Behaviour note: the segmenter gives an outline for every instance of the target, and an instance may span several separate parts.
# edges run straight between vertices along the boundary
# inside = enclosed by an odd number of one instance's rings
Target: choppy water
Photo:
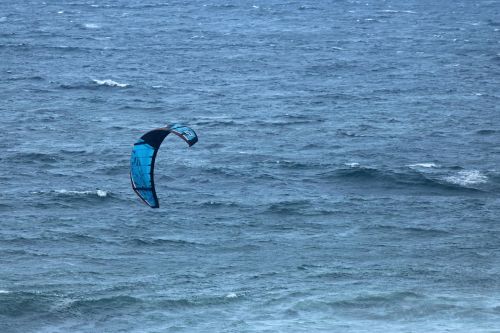
[[[188,1],[1,1],[0,6],[0,183],[0,332],[500,332],[500,107],[500,5],[498,1]],[[189,150],[181,140],[166,140],[158,157],[156,173],[161,209],[152,211],[140,203],[129,186],[128,165],[132,143],[148,130],[170,122],[185,122],[197,131],[201,141]]]

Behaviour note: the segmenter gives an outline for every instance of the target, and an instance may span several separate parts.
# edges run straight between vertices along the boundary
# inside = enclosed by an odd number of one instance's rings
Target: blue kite
[[[130,163],[130,176],[133,190],[142,200],[146,204],[152,208],[159,208],[159,203],[155,188],[154,177],[154,166],[157,153],[160,146],[166,137],[171,133],[175,134],[185,141],[190,147],[195,144],[198,140],[196,133],[189,127],[179,124],[170,124],[164,127],[152,130],[143,135],[134,145],[131,156]]]

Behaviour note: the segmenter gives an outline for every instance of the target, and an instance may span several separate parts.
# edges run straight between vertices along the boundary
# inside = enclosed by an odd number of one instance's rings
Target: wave
[[[90,190],[74,190],[60,189],[58,190],[48,190],[34,191],[30,192],[33,196],[35,206],[41,208],[50,208],[56,206],[67,208],[74,207],[75,204],[89,204],[94,205],[99,203],[103,203],[119,199],[109,191],[100,189]]]
[[[409,291],[402,291],[398,292],[375,294],[363,296],[358,296],[352,299],[338,301],[329,303],[332,305],[343,307],[354,307],[358,308],[360,306],[378,306],[384,304],[391,304],[395,306],[399,303],[408,301],[409,302],[425,299],[425,296],[422,294]]]
[[[292,305],[289,310],[294,311],[309,311],[313,309],[323,308],[325,310],[329,309],[338,312],[346,311],[350,312],[354,310],[364,316],[401,316],[402,306],[410,311],[408,308],[414,308],[418,310],[425,310],[426,305],[430,308],[425,312],[430,314],[433,311],[437,310],[437,304],[431,302],[426,295],[411,291],[398,291],[396,292],[366,294],[353,297],[349,297],[342,299],[332,300],[328,298],[303,298]],[[414,315],[418,316],[425,315],[419,311]],[[383,308],[382,314],[379,310]],[[445,306],[449,309],[449,304]]]
[[[85,299],[72,301],[65,305],[65,310],[74,311],[85,314],[94,313],[111,312],[117,309],[121,309],[131,307],[145,302],[139,298],[126,295],[117,295],[119,296],[114,296],[90,299]]]
[[[375,225],[371,226],[364,227],[362,228],[367,230],[372,229],[377,229],[388,232],[393,233],[398,233],[396,232],[407,234],[411,234],[412,237],[440,237],[449,235],[450,233],[447,231],[439,229],[423,227],[413,227],[386,225]]]
[[[44,77],[37,75],[33,75],[29,76],[23,76],[9,77],[5,80],[10,81],[18,81],[25,80],[40,81],[44,81],[45,79]]]
[[[156,238],[133,238],[127,242],[135,246],[164,246],[168,245],[181,246],[195,246],[204,245],[206,244],[178,239]]]
[[[307,162],[303,162],[288,160],[267,160],[263,162],[264,165],[268,165],[270,164],[282,168],[297,170],[306,169],[316,166],[314,163]]]
[[[399,13],[412,14],[418,14],[414,11],[410,10],[391,10],[387,9],[385,10],[379,10],[379,12],[384,13],[395,14]]]
[[[18,163],[30,163],[35,162],[50,163],[48,164],[59,162],[62,158],[58,155],[49,153],[31,152],[22,152],[14,155],[14,160]]]
[[[450,175],[450,171],[442,170],[438,173],[434,173],[422,171],[418,169],[431,169],[439,167],[435,164],[429,163],[412,164],[408,171],[403,169],[399,171],[365,167],[357,165],[350,168],[341,168],[321,174],[321,179],[333,181],[337,182],[342,181],[347,181],[352,184],[361,183],[365,189],[375,185],[389,189],[394,188],[404,189],[421,188],[432,190],[459,191],[484,191],[476,186],[487,182],[488,178],[477,170],[460,170],[458,174]]]
[[[269,204],[266,209],[266,213],[279,214],[284,214],[288,215],[296,213],[297,214],[302,212],[302,211],[310,209],[312,205],[309,200],[285,200]]]
[[[102,86],[118,87],[122,88],[129,87],[129,84],[121,83],[115,81],[110,79],[101,80],[93,79],[95,80],[91,80],[97,84],[97,85]]]
[[[299,125],[303,124],[307,124],[322,123],[326,121],[326,119],[316,115],[287,114],[272,118],[274,120],[257,120],[253,123],[259,126],[273,126],[271,127],[280,126]]]
[[[63,189],[59,190],[55,190],[54,192],[61,195],[66,196],[89,196],[106,197],[110,195],[110,192],[103,190],[98,189],[94,191],[84,191],[68,190]]]
[[[234,207],[240,207],[240,204],[236,203],[238,202],[228,201],[230,202],[216,201],[213,200],[209,201],[204,201],[198,204],[200,206],[210,208],[215,208]]]
[[[0,293],[0,310],[0,316],[13,317],[19,318],[20,316],[42,312],[46,312],[49,307],[50,308],[52,296],[37,292],[8,292],[6,293]]]
[[[13,205],[3,204],[5,203],[0,203],[0,211],[6,211],[14,207]]]
[[[477,170],[463,170],[465,171],[460,171],[455,175],[446,177],[445,180],[453,184],[459,185],[463,187],[467,187],[471,185],[483,184],[488,182],[488,177]]]
[[[115,312],[119,309],[127,309],[127,311],[133,311],[139,307],[143,307],[154,308],[163,310],[170,309],[201,307],[223,304],[237,301],[243,297],[243,295],[235,292],[227,292],[217,296],[201,297],[168,298],[159,296],[151,297],[138,297],[124,294],[76,298],[48,292],[28,292],[24,291],[10,292],[0,292],[0,316],[4,316],[7,318],[18,318],[22,316],[35,316],[77,314],[81,315],[100,314],[108,312]]]
[[[408,167],[413,168],[435,168],[440,167],[436,164],[431,162],[429,163],[420,163],[412,164],[408,165]]]
[[[109,79],[100,80],[98,79],[93,79],[88,82],[80,82],[69,84],[60,84],[59,87],[63,89],[88,89],[93,90],[103,88],[127,88],[131,86],[126,83],[122,83]]]

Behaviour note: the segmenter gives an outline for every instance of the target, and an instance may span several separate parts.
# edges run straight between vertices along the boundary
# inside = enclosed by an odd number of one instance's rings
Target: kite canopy
[[[198,140],[196,133],[190,128],[186,126],[178,124],[171,124],[164,127],[152,130],[143,135],[134,145],[131,156],[130,163],[130,176],[133,190],[144,202],[152,208],[159,208],[159,202],[155,191],[154,174],[154,165],[158,149],[164,140],[170,133],[174,133],[188,143],[189,146],[194,145]]]

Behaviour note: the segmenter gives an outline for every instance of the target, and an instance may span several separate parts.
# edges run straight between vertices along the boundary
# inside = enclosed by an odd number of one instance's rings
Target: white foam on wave
[[[456,175],[446,177],[445,180],[453,184],[464,186],[485,183],[488,181],[488,177],[477,170],[465,170],[461,171]]]
[[[110,79],[100,80],[95,79],[92,81],[99,85],[124,88],[129,86],[129,84],[121,83],[115,81]]]
[[[440,167],[436,164],[431,162],[427,163],[420,163],[412,164],[408,165],[408,167],[413,168],[435,168]]]
[[[96,192],[97,196],[102,197],[106,197],[108,194],[109,193],[103,190],[97,190]]]
[[[8,294],[11,292],[9,291],[0,289],[0,294]]]
[[[109,193],[107,191],[98,189],[99,190],[93,191],[84,191],[68,190],[63,189],[59,190],[55,190],[56,193],[66,195],[96,195],[99,197],[107,197]]]
[[[388,10],[380,10],[380,12],[387,13],[401,13],[412,14],[416,14],[416,12],[415,11],[407,10],[392,10],[386,9]]]
[[[87,23],[83,24],[84,27],[88,29],[99,29],[101,26],[97,24],[93,23]]]
[[[360,166],[360,164],[356,162],[352,162],[350,163],[345,163],[345,165],[351,167],[351,168],[355,168]]]
[[[236,293],[232,292],[228,294],[224,297],[229,298],[237,298],[238,296]]]

